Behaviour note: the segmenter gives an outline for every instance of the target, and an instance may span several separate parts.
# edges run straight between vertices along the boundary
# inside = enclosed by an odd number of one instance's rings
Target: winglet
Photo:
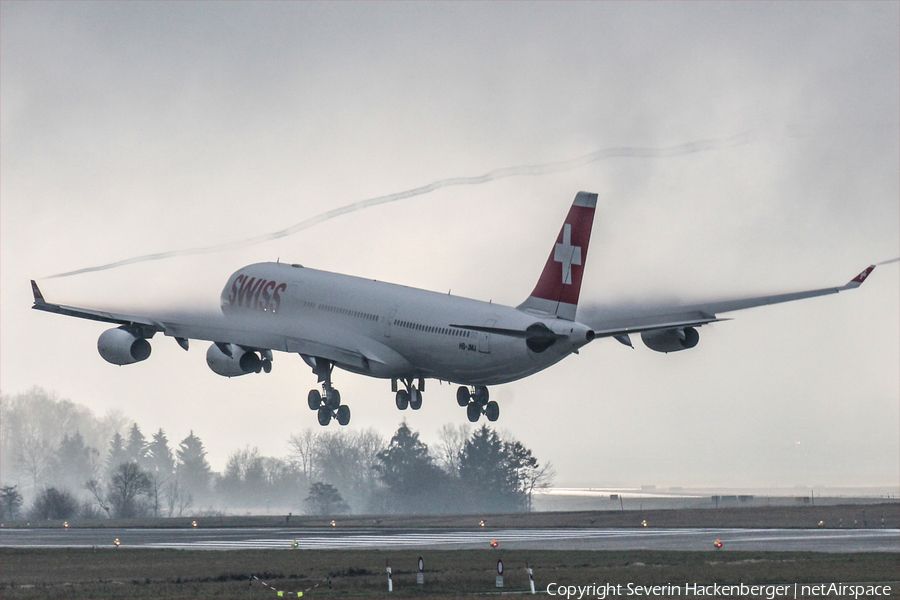
[[[33,292],[34,299],[34,303],[37,305],[47,304],[44,298],[35,281],[36,280],[31,280],[31,284]]]
[[[850,289],[857,288],[862,284],[875,268],[875,265],[871,265],[849,282],[846,284],[845,288]]]

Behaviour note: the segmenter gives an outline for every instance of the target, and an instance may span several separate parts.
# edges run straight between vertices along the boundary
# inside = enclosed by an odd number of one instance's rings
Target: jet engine
[[[526,339],[526,345],[532,352],[539,353],[543,352],[556,343],[558,336],[543,323],[537,322],[526,328],[526,332],[530,335]]]
[[[97,345],[100,355],[108,362],[121,366],[146,360],[151,355],[151,346],[146,339],[134,335],[125,329],[121,328],[115,328],[106,331],[100,335]]]
[[[695,328],[691,327],[677,328],[648,331],[641,333],[641,337],[644,344],[649,348],[655,351],[665,353],[678,351],[695,347],[699,340],[699,334]]]
[[[255,351],[249,351],[235,344],[222,344],[214,343],[209,348],[206,356],[207,364],[213,372],[226,377],[233,377],[251,373],[259,373],[264,367],[263,361]]]

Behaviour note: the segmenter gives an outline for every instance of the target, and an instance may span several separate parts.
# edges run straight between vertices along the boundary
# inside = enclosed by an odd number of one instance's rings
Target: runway
[[[744,529],[674,528],[546,529],[481,529],[477,530],[329,528],[325,529],[291,528],[129,529],[125,528],[5,529],[0,530],[0,548],[25,547],[111,547],[117,538],[123,547],[211,550],[262,549],[412,549],[447,550],[489,548],[492,540],[496,540],[502,548],[542,550],[665,550],[684,551],[713,550],[716,539],[723,542],[722,550],[847,552],[900,552],[900,529]]]

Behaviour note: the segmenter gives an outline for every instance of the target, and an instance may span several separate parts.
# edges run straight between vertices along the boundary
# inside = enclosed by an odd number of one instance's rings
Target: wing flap
[[[662,329],[670,329],[688,327],[698,327],[709,323],[727,320],[730,319],[720,319],[710,315],[701,318],[689,319],[678,319],[676,315],[664,316],[656,317],[649,317],[645,320],[641,319],[635,319],[627,324],[619,324],[600,329],[594,329],[594,338],[605,337],[613,337]]]

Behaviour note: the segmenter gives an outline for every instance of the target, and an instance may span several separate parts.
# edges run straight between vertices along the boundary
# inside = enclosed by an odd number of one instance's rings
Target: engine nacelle
[[[147,340],[136,336],[121,327],[105,331],[100,337],[97,344],[100,355],[108,362],[121,366],[146,360],[151,355],[151,346]]]
[[[207,364],[213,372],[226,377],[233,377],[251,373],[259,373],[263,368],[263,361],[256,352],[245,350],[236,344],[227,344],[226,346],[230,352],[230,356],[221,350],[218,344],[213,343],[209,348],[206,355]]]
[[[649,348],[655,351],[665,353],[678,351],[695,347],[699,340],[699,334],[695,328],[691,327],[679,328],[649,331],[641,333],[641,337],[644,344]]]

